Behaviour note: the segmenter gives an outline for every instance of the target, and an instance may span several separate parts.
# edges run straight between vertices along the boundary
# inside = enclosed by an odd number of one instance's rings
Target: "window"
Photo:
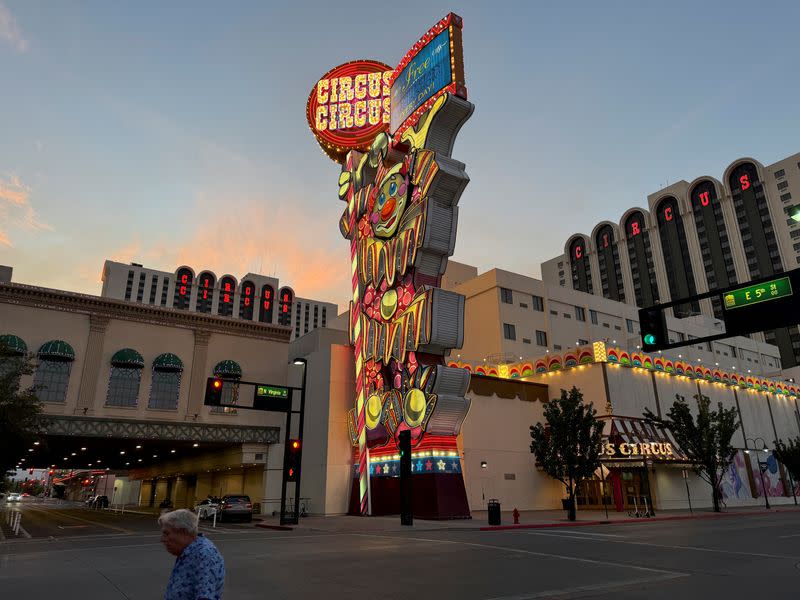
[[[788,182],[786,181],[781,181],[783,182],[779,182],[777,185],[778,190],[784,190],[784,189],[788,188]]]
[[[536,330],[536,342],[538,346],[546,347],[547,345],[547,336],[546,332],[542,331]]]
[[[590,317],[591,323],[597,325],[598,323],[598,316],[596,311],[590,309]]]
[[[634,334],[634,321],[630,319],[626,319],[626,325],[628,333]]]
[[[784,202],[790,201],[792,198],[791,193],[786,192],[788,193],[783,194],[780,196],[780,200]]]
[[[526,303],[519,303],[519,307],[527,309],[528,308],[528,304]]]
[[[602,326],[606,328],[610,328],[610,325],[611,324],[603,322],[605,323],[602,323]]]
[[[181,376],[181,371],[169,371],[154,369],[148,408],[162,409],[167,410],[177,410]]]
[[[124,300],[129,301],[131,297],[132,288],[134,275],[134,271],[130,270],[128,274],[125,296]]]
[[[139,284],[137,294],[137,302],[141,302],[143,298],[146,274],[143,271],[140,275]]]
[[[568,313],[563,313],[563,317],[567,319],[571,319],[573,317]]]
[[[577,342],[579,346],[587,345],[589,343],[588,340],[582,339],[578,339]]]
[[[136,407],[140,386],[142,367],[112,366],[107,394],[106,403],[107,406],[117,406]]]
[[[500,287],[501,295],[501,302],[508,304],[513,304],[513,294],[512,290],[506,288]]]
[[[152,279],[151,286],[149,303],[154,305],[156,296],[158,281],[158,276],[154,275]]]
[[[535,311],[544,312],[544,303],[543,298],[535,295],[531,297],[533,302],[532,307]]]
[[[585,309],[582,307],[576,306],[575,309],[575,316],[576,320],[584,322],[586,321],[585,314]]]
[[[522,342],[525,344],[530,344],[531,342],[532,341],[528,338],[522,338]]]
[[[508,340],[516,340],[515,328],[516,327],[512,324],[503,323],[504,333],[504,338]]]
[[[784,169],[780,169],[774,173],[774,177],[777,179],[785,177],[785,171]]]
[[[36,388],[36,395],[41,402],[56,403],[65,403],[71,367],[71,361],[57,360],[53,360],[45,358],[40,358],[34,379],[34,385]]]
[[[556,316],[558,316],[558,312],[555,310],[550,310],[550,314]]]
[[[614,325],[614,329],[618,331],[621,331],[621,326],[619,325]]]
[[[553,347],[555,351],[556,350],[560,350],[562,349],[561,345],[556,344],[555,343]]]

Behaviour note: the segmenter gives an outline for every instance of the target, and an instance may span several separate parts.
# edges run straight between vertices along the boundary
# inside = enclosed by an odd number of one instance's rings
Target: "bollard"
[[[213,523],[212,527],[215,528],[216,528],[217,515],[217,511],[218,510],[214,509],[213,519]]]

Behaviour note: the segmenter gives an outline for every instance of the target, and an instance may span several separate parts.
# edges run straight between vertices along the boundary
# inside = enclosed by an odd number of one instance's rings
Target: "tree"
[[[775,448],[773,452],[778,461],[785,466],[794,482],[800,481],[800,438],[789,438],[788,443],[784,443],[782,439],[775,441]]]
[[[722,473],[727,469],[737,451],[731,444],[732,437],[740,425],[736,408],[725,409],[720,401],[716,410],[710,410],[710,397],[700,394],[693,395],[697,402],[698,412],[696,421],[684,396],[676,395],[676,399],[665,418],[658,417],[647,408],[644,413],[645,420],[654,425],[669,430],[677,443],[692,464],[693,471],[712,486],[713,510],[720,513],[720,485]]]
[[[33,387],[21,389],[21,377],[32,374],[34,367],[33,357],[29,355],[20,356],[9,350],[5,345],[0,345],[0,473],[5,473],[14,468],[23,451],[28,448],[35,439],[43,424],[42,406],[36,395]]]
[[[531,442],[530,449],[541,466],[549,476],[560,481],[566,486],[569,497],[569,520],[574,521],[576,517],[575,506],[575,491],[582,480],[591,477],[600,465],[599,454],[601,443],[602,423],[596,419],[596,412],[591,404],[584,404],[582,393],[575,386],[568,392],[562,388],[560,398],[552,400],[544,407],[544,417],[547,424],[538,423],[530,427]]]

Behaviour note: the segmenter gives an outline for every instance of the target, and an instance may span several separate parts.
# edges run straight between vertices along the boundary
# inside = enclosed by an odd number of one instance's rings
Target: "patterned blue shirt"
[[[225,574],[225,570],[223,558],[213,543],[201,534],[192,543],[187,546],[177,558],[165,593],[164,600],[198,600],[202,599],[215,600],[221,600]]]

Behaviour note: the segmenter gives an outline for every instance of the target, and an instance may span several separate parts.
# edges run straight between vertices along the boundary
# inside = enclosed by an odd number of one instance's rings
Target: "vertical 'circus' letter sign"
[[[456,136],[475,108],[466,98],[461,39],[462,19],[451,13],[436,24],[413,46],[387,80],[391,102],[388,127],[376,135],[368,149],[352,147],[345,155],[339,181],[339,197],[348,204],[339,224],[342,235],[350,241],[353,297],[350,313],[350,340],[355,352],[356,400],[349,421],[351,440],[357,449],[357,503],[351,502],[353,512],[381,514],[392,508],[370,504],[370,495],[380,499],[388,494],[369,494],[371,488],[391,486],[388,477],[400,474],[397,441],[400,431],[410,430],[412,441],[412,472],[416,478],[434,478],[430,485],[415,486],[416,505],[425,507],[417,517],[468,517],[469,513],[456,440],[468,411],[469,371],[445,366],[444,357],[463,343],[464,296],[438,288],[454,247],[459,199],[469,181],[464,164],[450,157]],[[350,84],[338,82],[338,101],[349,97]],[[341,152],[343,137],[336,144]]]

